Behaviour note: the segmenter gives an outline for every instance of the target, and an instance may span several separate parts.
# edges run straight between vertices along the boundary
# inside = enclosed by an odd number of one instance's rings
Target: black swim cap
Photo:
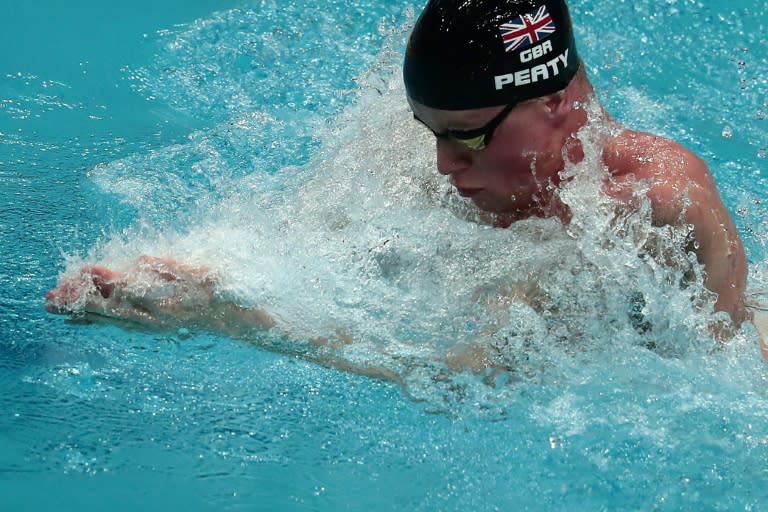
[[[426,106],[447,110],[460,110],[512,104],[555,93],[565,88],[578,70],[579,63],[568,8],[563,0],[430,0],[416,23],[408,43],[403,70],[406,90],[409,97]]]

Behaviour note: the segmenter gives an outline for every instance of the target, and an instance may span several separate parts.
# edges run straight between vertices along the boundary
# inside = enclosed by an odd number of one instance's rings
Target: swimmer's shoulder
[[[658,178],[663,177],[666,181],[677,174],[681,177],[692,177],[692,175],[708,174],[707,166],[700,158],[687,148],[673,140],[645,132],[626,129],[608,143],[603,150],[603,160],[612,176],[616,177],[631,176],[638,180]]]

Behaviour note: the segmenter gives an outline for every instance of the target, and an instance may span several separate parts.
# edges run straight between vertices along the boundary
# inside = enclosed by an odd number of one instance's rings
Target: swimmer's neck
[[[595,96],[592,88],[588,81],[584,80],[573,85],[569,91],[571,109],[559,130],[563,157],[557,164],[555,172],[546,174],[553,176],[549,184],[540,191],[537,198],[529,205],[509,211],[489,214],[488,223],[495,227],[506,228],[515,222],[532,218],[557,218],[565,225],[569,224],[572,218],[572,213],[569,207],[561,201],[557,192],[564,181],[562,172],[570,165],[579,165],[585,158],[586,154],[584,144],[579,135],[585,127],[593,134],[598,133],[596,144],[602,147],[603,163],[607,163],[605,156],[606,149],[614,146],[616,141],[626,136],[627,131],[621,124],[614,120]],[[591,144],[589,140],[585,144]]]

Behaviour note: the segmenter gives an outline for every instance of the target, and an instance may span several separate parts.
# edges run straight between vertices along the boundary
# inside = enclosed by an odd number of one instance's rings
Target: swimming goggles
[[[490,143],[495,130],[517,104],[508,105],[486,124],[479,128],[468,130],[447,130],[443,132],[437,132],[427,125],[424,121],[420,119],[414,114],[414,119],[418,121],[432,131],[435,137],[439,139],[449,139],[457,141],[468,149],[474,151],[479,151],[485,149]]]

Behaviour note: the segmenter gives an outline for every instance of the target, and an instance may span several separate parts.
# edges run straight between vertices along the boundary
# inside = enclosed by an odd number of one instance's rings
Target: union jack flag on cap
[[[509,52],[529,47],[545,39],[556,32],[556,27],[554,22],[548,11],[547,6],[543,5],[527,14],[520,15],[503,24],[499,27],[505,47],[505,51]]]

